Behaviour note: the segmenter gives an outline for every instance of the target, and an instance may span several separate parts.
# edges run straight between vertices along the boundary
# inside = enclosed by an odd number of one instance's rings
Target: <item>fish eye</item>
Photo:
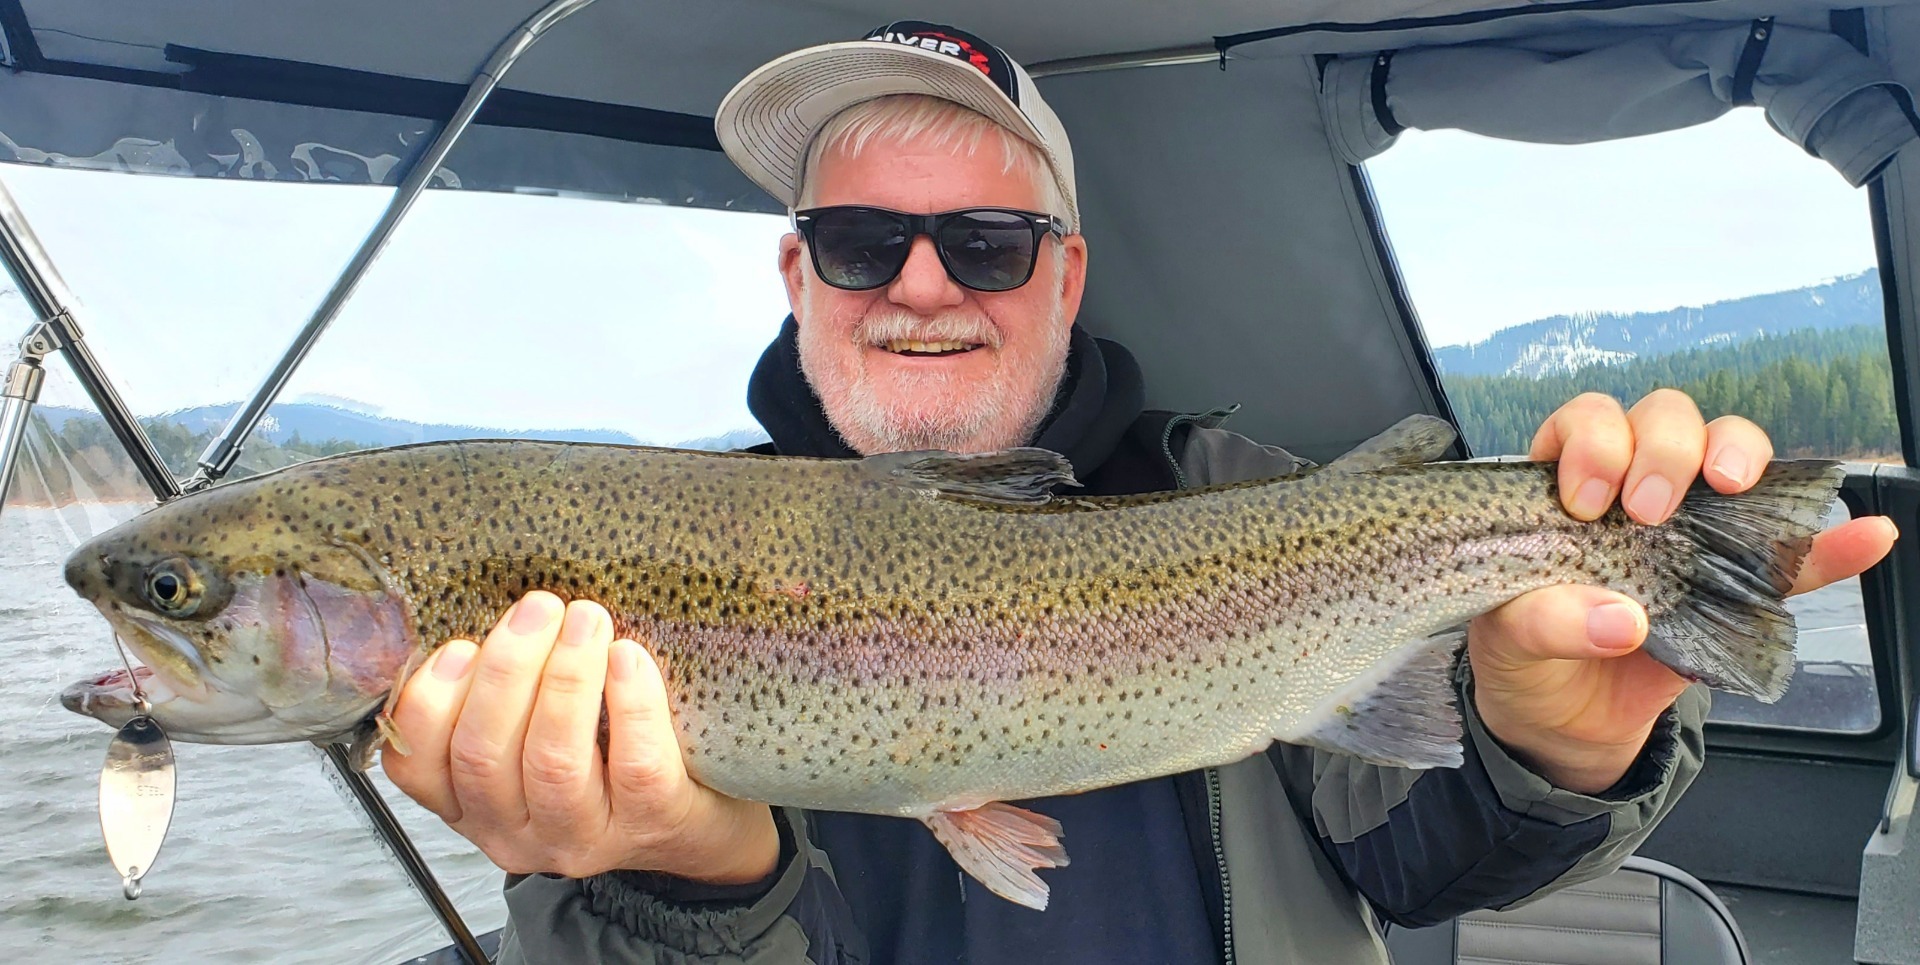
[[[171,559],[155,564],[148,572],[144,586],[146,599],[157,609],[168,616],[181,617],[189,616],[198,608],[203,592],[203,586],[192,566],[183,559]]]

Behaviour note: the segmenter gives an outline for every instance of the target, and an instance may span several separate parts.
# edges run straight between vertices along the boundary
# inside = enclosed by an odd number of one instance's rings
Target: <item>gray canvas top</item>
[[[1412,412],[1447,414],[1355,164],[1392,144],[1375,103],[1374,55],[1395,51],[1380,91],[1396,124],[1564,142],[1624,136],[1705,121],[1734,107],[1753,18],[1771,15],[1774,37],[1751,80],[1751,95],[1781,130],[1858,185],[1914,136],[1908,100],[1877,62],[1831,32],[1831,5],[1794,0],[1486,2],[1479,0],[1226,0],[1210,3],[1115,0],[1091,18],[1060,4],[932,0],[913,16],[958,23],[1002,45],[1032,70],[1073,138],[1092,266],[1082,323],[1129,344],[1147,369],[1150,405],[1189,410],[1242,403],[1231,428],[1323,460]],[[466,0],[458,5],[324,0],[269,5],[22,0],[25,25],[5,16],[8,72],[0,73],[0,160],[210,177],[392,183],[398,162],[431,133],[495,43],[541,5],[537,0]],[[866,0],[683,0],[671,4],[603,0],[550,32],[506,79],[500,101],[520,100],[517,115],[484,117],[446,162],[438,187],[566,193],[760,211],[781,210],[715,151],[709,116],[730,85],[768,58],[810,43],[844,39],[900,15],[896,5]],[[1098,57],[1153,50],[1175,66],[1110,70]],[[1204,244],[1167,226],[1205,226]]]

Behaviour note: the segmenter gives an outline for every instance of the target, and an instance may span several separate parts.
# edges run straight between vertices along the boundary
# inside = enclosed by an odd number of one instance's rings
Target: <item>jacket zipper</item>
[[[1222,898],[1222,944],[1224,965],[1235,965],[1236,959],[1233,941],[1233,914],[1231,885],[1228,875],[1222,832],[1220,779],[1217,768],[1207,768],[1206,774],[1208,821],[1214,860],[1220,882]],[[1170,420],[1163,431],[1161,441],[1162,453],[1173,473],[1177,489],[1186,489],[1188,484],[1185,474],[1171,449],[1171,439],[1176,428],[1183,424],[1193,423],[1218,425],[1241,408],[1236,404],[1197,416],[1181,415]]]
[[[1228,875],[1222,834],[1220,778],[1217,769],[1209,768],[1206,772],[1207,783],[1208,819],[1216,867],[1219,872],[1222,896],[1222,945],[1225,965],[1235,965],[1236,960],[1233,939],[1233,907],[1231,885]]]

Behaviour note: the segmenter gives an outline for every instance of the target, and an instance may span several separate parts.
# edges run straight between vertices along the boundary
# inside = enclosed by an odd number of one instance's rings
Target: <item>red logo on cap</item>
[[[908,46],[913,46],[964,59],[991,79],[992,75],[989,56],[977,49],[965,39],[936,31],[918,31],[911,34],[889,31],[876,39]]]

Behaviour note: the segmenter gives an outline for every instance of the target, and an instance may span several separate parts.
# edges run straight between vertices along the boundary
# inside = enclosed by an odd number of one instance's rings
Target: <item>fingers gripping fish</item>
[[[1834,462],[1774,462],[1750,492],[1728,496],[1697,485],[1668,523],[1643,527],[1617,510],[1588,523],[1561,510],[1551,463],[1430,463],[1454,438],[1444,421],[1414,416],[1327,467],[1299,477],[1129,498],[1052,498],[1073,476],[1063,456],[1031,448],[968,456],[925,451],[837,461],[521,441],[422,444],[321,459],[177,499],[92,540],[72,554],[65,576],[139,656],[154,715],[178,739],[230,744],[358,738],[366,755],[380,742],[384,706],[432,647],[453,637],[478,638],[505,607],[533,588],[598,601],[660,661],[689,774],[723,794],[779,805],[918,818],[970,873],[1007,899],[1044,908],[1048,889],[1035,871],[1066,864],[1059,824],[1006,802],[1077,792],[1232,762],[1281,740],[1404,767],[1458,766],[1463,754],[1452,680],[1460,624],[1529,590],[1562,583],[1602,584],[1641,601],[1652,620],[1647,652],[1689,678],[1768,701],[1781,695],[1794,666],[1795,623],[1781,604],[1842,477]],[[65,705],[117,725],[133,712],[125,671],[69,687]]]

